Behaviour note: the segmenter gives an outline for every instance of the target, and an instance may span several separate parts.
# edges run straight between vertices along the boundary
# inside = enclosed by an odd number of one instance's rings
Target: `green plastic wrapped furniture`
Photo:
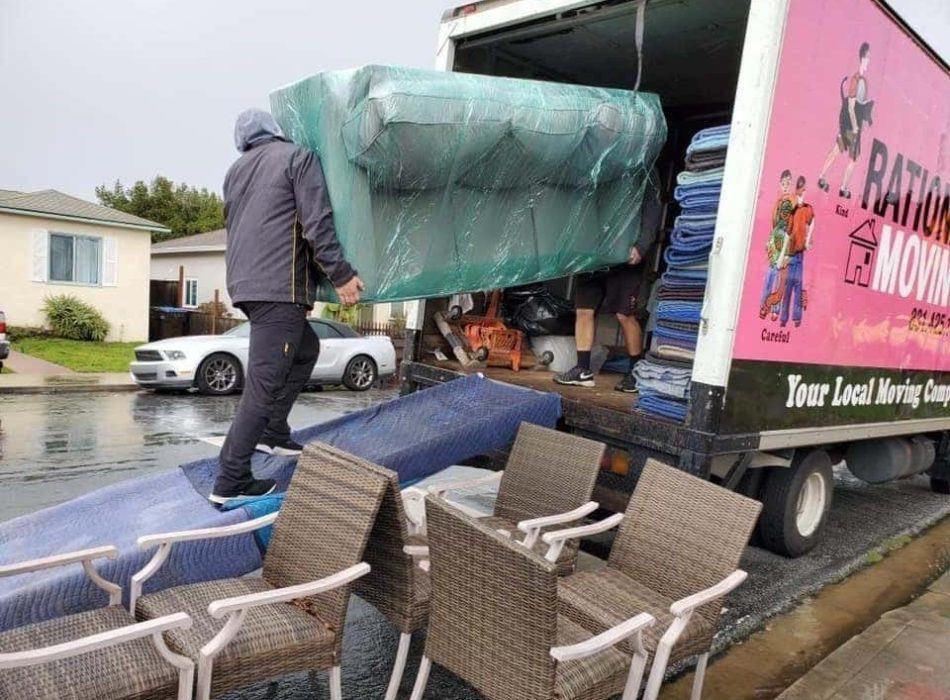
[[[366,284],[365,302],[426,298],[530,283],[596,269],[626,260],[629,246],[636,242],[646,179],[666,138],[666,122],[655,94],[475,75],[368,65],[355,70],[320,73],[273,92],[271,96],[272,113],[289,138],[320,153],[338,232],[347,256]],[[328,286],[317,294],[322,301],[336,300]]]

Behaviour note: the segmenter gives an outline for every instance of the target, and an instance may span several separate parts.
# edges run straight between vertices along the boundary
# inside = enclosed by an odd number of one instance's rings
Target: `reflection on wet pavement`
[[[226,433],[240,397],[206,397],[195,395],[116,392],[112,393],[60,393],[0,396],[0,522],[52,505],[115,482],[169,468],[216,453],[216,448],[199,440],[204,437]],[[302,394],[290,417],[291,426],[300,427],[325,421],[394,397],[394,390],[373,391],[361,394],[341,390]]]

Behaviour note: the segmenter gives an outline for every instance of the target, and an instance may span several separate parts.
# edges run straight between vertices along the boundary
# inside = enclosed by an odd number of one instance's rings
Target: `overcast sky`
[[[0,0],[0,189],[33,190],[52,188],[92,200],[96,185],[121,179],[125,184],[163,174],[172,179],[219,191],[225,170],[236,155],[231,138],[233,119],[241,109],[251,106],[267,107],[270,90],[314,72],[378,62],[423,67],[433,66],[439,21],[444,9],[464,3],[460,0],[197,0]],[[950,56],[950,2],[946,0],[892,0],[892,4],[925,24],[938,51]]]

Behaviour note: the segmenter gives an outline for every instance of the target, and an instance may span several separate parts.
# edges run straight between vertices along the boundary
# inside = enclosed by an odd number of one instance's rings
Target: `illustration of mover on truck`
[[[867,74],[870,46],[864,41],[859,50],[859,70],[849,78],[844,78],[840,84],[841,108],[839,114],[839,132],[835,142],[828,154],[819,176],[818,187],[827,192],[829,188],[829,184],[825,177],[830,167],[837,159],[840,154],[848,153],[849,161],[845,169],[839,194],[843,198],[851,199],[849,185],[853,170],[861,151],[861,142],[862,128],[864,124],[872,125],[872,110],[874,102],[868,100],[868,85]],[[845,92],[845,83],[848,87]]]

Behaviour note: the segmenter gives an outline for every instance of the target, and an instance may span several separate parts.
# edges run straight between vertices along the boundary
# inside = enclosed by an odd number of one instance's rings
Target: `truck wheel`
[[[950,479],[931,477],[930,480],[931,489],[936,493],[950,495]]]
[[[833,488],[833,471],[830,457],[823,449],[797,453],[790,467],[774,467],[769,469],[762,492],[763,511],[759,523],[758,532],[762,545],[771,551],[790,557],[796,557],[808,552],[816,545],[831,505]]]

